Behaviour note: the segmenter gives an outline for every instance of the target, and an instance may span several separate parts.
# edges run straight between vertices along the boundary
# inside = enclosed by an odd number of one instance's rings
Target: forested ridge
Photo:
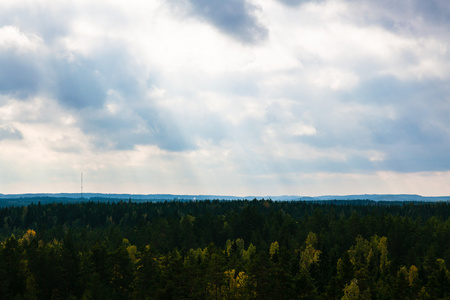
[[[71,203],[34,204],[0,209],[0,294],[2,299],[259,299],[450,299],[450,204],[446,202],[434,203],[381,203],[370,201],[282,202],[267,200],[241,201],[175,201],[136,203],[130,201],[104,202],[94,201]]]

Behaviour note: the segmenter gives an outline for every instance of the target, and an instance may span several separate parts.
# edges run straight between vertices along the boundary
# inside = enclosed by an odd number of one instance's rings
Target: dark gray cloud
[[[349,153],[356,151],[375,151],[382,154],[382,159],[364,163],[364,159],[348,164],[357,166],[363,169],[404,172],[417,172],[437,170],[450,170],[450,121],[448,117],[450,110],[449,88],[441,79],[401,81],[391,77],[381,77],[361,83],[357,90],[336,95],[336,99],[330,101],[328,107],[314,107],[312,116],[318,135],[296,137],[297,142],[304,143],[317,148],[332,151],[337,149]],[[322,164],[316,163],[317,168]]]
[[[396,14],[400,20],[406,17],[413,17],[422,18],[424,22],[439,23],[450,23],[450,5],[448,1],[436,0],[423,1],[419,0],[405,1],[396,1],[382,0],[380,1],[365,1],[371,3],[371,4],[390,11],[394,14]],[[411,22],[418,21],[415,18],[410,20]]]
[[[324,92],[324,96],[308,95],[301,86],[298,93],[288,93],[298,102],[285,108],[276,104],[268,107],[264,118],[279,136],[273,143],[288,144],[296,143],[300,150],[298,158],[289,157],[269,167],[278,170],[289,170],[293,173],[297,168],[302,171],[345,172],[365,172],[384,171],[409,172],[446,171],[450,170],[450,143],[450,96],[450,89],[444,80],[434,78],[401,80],[391,76],[381,75],[361,81],[355,89],[347,91]],[[314,126],[317,134],[293,136],[281,134],[291,123],[296,121]],[[305,145],[322,154],[329,152],[330,156],[317,159],[302,159],[302,145]],[[336,153],[342,153],[336,159],[332,159]]]
[[[398,1],[382,0],[378,1],[368,0],[361,1],[349,0],[343,0],[355,6],[362,5],[366,5],[367,9],[360,11],[360,15],[354,19],[361,19],[365,22],[374,23],[394,31],[400,30],[404,32],[411,31],[415,33],[419,30],[425,30],[424,24],[433,24],[441,26],[450,23],[450,2],[441,0],[434,0],[424,1],[420,0],[402,1]],[[307,3],[320,3],[328,1],[326,0],[277,0],[288,6],[298,6]]]
[[[436,143],[417,145],[400,144],[400,143],[386,149],[386,158],[382,161],[377,162],[377,169],[399,172],[416,172],[439,171],[446,171],[450,170],[450,157],[448,144],[438,144]]]
[[[56,92],[56,96],[59,102],[68,107],[80,109],[87,107],[92,107],[101,108],[104,104],[109,89],[117,91],[126,97],[128,101],[134,102],[143,94],[146,87],[142,85],[146,78],[141,78],[143,72],[141,67],[135,63],[134,58],[129,55],[130,51],[124,44],[106,39],[100,43],[98,51],[88,56],[76,55],[72,55],[71,60],[63,59],[55,60],[53,66],[53,74],[56,85],[50,88]]]
[[[255,14],[255,12],[258,8],[252,4],[244,0],[188,0],[190,4],[191,13],[200,18],[210,23],[223,32],[230,35],[239,40],[245,43],[255,43],[266,39],[268,35],[268,30],[258,19]]]
[[[424,17],[427,21],[439,23],[450,23],[450,4],[448,1],[438,0],[434,0],[424,1],[416,0],[412,1],[414,8],[418,13],[419,15]]]
[[[70,35],[68,22],[55,15],[45,18],[48,13],[35,9],[0,14],[3,18],[0,25],[15,25],[27,34],[38,32],[47,51],[23,52],[10,48],[0,49],[0,94],[11,94],[23,100],[41,94],[53,98],[76,119],[77,125],[99,150],[127,150],[139,145],[155,145],[167,151],[183,151],[197,149],[199,140],[219,145],[223,141],[244,145],[248,152],[242,158],[246,165],[264,174],[271,170],[315,172],[359,172],[379,170],[410,171],[450,170],[449,103],[450,88],[445,82],[438,80],[398,79],[393,76],[375,76],[362,80],[350,91],[331,91],[311,86],[306,80],[270,92],[264,84],[264,80],[282,75],[264,71],[262,75],[239,71],[216,75],[210,73],[190,74],[201,83],[195,88],[189,87],[189,79],[180,93],[169,91],[176,97],[195,104],[197,92],[210,92],[224,96],[263,99],[251,109],[265,111],[264,119],[248,117],[234,124],[227,123],[225,115],[200,106],[187,112],[175,105],[169,108],[149,97],[147,92],[158,80],[160,70],[154,70],[152,74],[139,64],[126,44],[120,39],[100,37],[86,53],[60,53],[54,42],[61,36]],[[268,29],[256,18],[257,7],[247,1],[231,0],[222,1],[187,0],[190,14],[214,26],[219,30],[244,43],[256,43],[268,37]],[[373,15],[362,15],[361,19],[392,29],[407,28],[421,17],[429,24],[446,24],[450,18],[449,5],[441,1],[422,2],[418,0],[405,2],[365,1],[372,8],[376,8]],[[314,159],[295,157],[278,158],[254,154],[253,147],[267,147],[268,142],[262,138],[271,130],[275,132],[274,143],[306,145],[320,153],[335,151],[342,152],[347,159],[329,157]],[[317,134],[294,135],[283,131],[296,121],[315,127]],[[300,104],[289,112],[299,117],[294,120],[285,117],[283,105],[276,105],[278,99],[293,99]],[[20,131],[9,127],[0,127],[0,139],[22,139]],[[405,52],[399,65],[420,62],[422,58]],[[382,153],[384,160],[372,160],[365,154],[371,151]],[[356,68],[355,72],[379,67],[376,61]],[[278,0],[288,6],[295,6],[307,2],[302,0]],[[346,108],[362,107],[349,112],[361,115],[345,115]],[[117,111],[108,110],[110,104],[118,106]],[[269,97],[273,103],[265,107]],[[305,63],[305,68],[315,67]],[[38,21],[34,14],[41,15]],[[299,74],[284,73],[287,76]],[[71,18],[74,11],[66,16]]]
[[[368,173],[380,170],[378,162],[372,161],[367,157],[359,154],[348,154],[345,158],[328,156],[324,155],[313,158],[304,156],[300,153],[296,154],[291,153],[286,156],[278,156],[274,157],[270,155],[272,149],[267,146],[265,148],[267,153],[253,149],[246,149],[240,154],[239,161],[241,162],[239,166],[241,172],[255,175],[266,174],[281,174],[308,173],[324,172],[339,173]]]
[[[183,121],[177,122],[168,114],[163,111],[156,108],[150,108],[143,114],[129,109],[125,112],[120,111],[116,114],[112,114],[106,111],[101,111],[93,109],[89,111],[80,112],[80,126],[84,132],[91,136],[97,148],[105,150],[128,150],[132,149],[137,145],[156,145],[162,149],[170,151],[183,151],[195,148],[195,145],[189,134],[183,131]]]
[[[313,2],[322,2],[326,0],[278,0],[282,3],[289,6],[296,6],[300,5],[304,3]]]
[[[119,150],[132,149],[137,145],[157,145],[163,149],[171,151],[181,151],[195,148],[193,140],[195,134],[191,136],[182,130],[184,124],[192,121],[186,120],[178,120],[160,108],[152,104],[152,100],[146,96],[146,91],[152,84],[152,80],[141,78],[143,72],[130,56],[126,47],[106,41],[94,56],[88,57],[72,54],[69,60],[66,56],[50,56],[42,52],[31,53],[12,48],[0,51],[0,94],[7,95],[12,95],[25,101],[39,95],[51,96],[60,105],[71,112],[77,119],[80,127],[84,133],[90,136],[96,148],[106,150],[115,149]],[[120,109],[126,109],[112,114],[106,109],[108,94],[111,90],[119,95]],[[21,132],[7,128],[0,128],[0,139],[21,138]],[[215,126],[205,126],[205,130]],[[145,110],[141,107],[146,101]],[[210,132],[210,137],[215,134]],[[45,65],[44,69],[41,64]]]
[[[98,107],[102,106],[106,97],[106,87],[102,82],[102,74],[94,69],[92,62],[86,62],[78,60],[69,62],[67,61],[58,61],[55,70],[54,68],[55,75],[54,79],[56,85],[54,90],[56,98],[60,104],[72,108],[81,109],[89,106]]]
[[[23,53],[19,53],[16,49],[8,49],[4,50],[0,50],[0,94],[13,94],[15,97],[22,98],[28,97],[34,94],[39,90],[41,73],[35,56]]]
[[[436,31],[442,31],[438,34],[446,35],[444,28],[450,24],[450,3],[447,1],[436,0],[424,1],[419,0],[403,1],[394,1],[384,0],[376,1],[366,0],[359,3],[366,6],[365,10],[361,11],[361,19],[363,22],[381,26],[391,31],[397,32],[408,33],[414,35],[436,33]],[[357,5],[359,1],[350,0]],[[430,33],[430,27],[434,28]]]
[[[194,132],[190,132],[183,127],[183,121],[178,120],[176,123],[173,119],[165,119],[163,120],[156,120],[152,125],[154,131],[151,137],[150,136],[150,141],[157,144],[160,148],[171,151],[182,151],[191,150],[197,148],[192,137],[197,134]]]
[[[157,145],[163,149],[171,151],[181,151],[194,148],[194,144],[189,135],[184,132],[178,124],[186,121],[181,120],[177,122],[168,114],[152,104],[152,100],[145,95],[147,90],[154,82],[142,76],[143,72],[141,68],[129,54],[129,50],[121,43],[105,40],[100,45],[95,54],[88,56],[73,53],[69,56],[63,55],[49,55],[47,51],[26,51],[15,46],[0,49],[0,94],[11,95],[24,101],[40,95],[53,98],[59,105],[68,110],[75,116],[82,131],[90,137],[97,149],[109,150],[114,149],[119,150],[132,149],[137,145]],[[20,131],[7,127],[1,127],[0,132],[0,139],[16,139],[22,137]],[[112,113],[108,111],[107,102],[118,102],[119,111]],[[115,97],[107,94],[111,92],[117,94],[120,99],[113,99]],[[45,43],[35,47],[53,47]],[[141,108],[146,101],[145,109]]]

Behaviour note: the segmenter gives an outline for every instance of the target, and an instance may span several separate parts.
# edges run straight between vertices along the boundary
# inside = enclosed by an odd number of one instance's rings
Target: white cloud
[[[294,136],[313,135],[317,134],[317,129],[310,125],[306,125],[301,122],[298,122],[291,127],[291,131]]]
[[[359,81],[357,76],[351,73],[344,70],[332,69],[327,69],[326,68],[313,71],[307,75],[309,83],[318,87],[319,88],[328,88],[332,90],[349,90],[355,87]]]
[[[50,191],[53,184],[69,189],[81,170],[89,175],[92,191],[244,194],[301,194],[395,192],[417,191],[429,195],[430,190],[413,186],[422,180],[428,183],[448,175],[449,164],[448,113],[449,42],[443,22],[419,17],[416,1],[403,11],[398,3],[393,6],[394,13],[373,1],[303,1],[297,5],[284,5],[278,1],[229,1],[236,9],[236,15],[219,11],[217,17],[201,10],[203,2],[119,1],[60,3],[50,1],[3,1],[0,7],[0,130],[3,134],[0,165],[12,172],[6,190],[19,191],[19,182],[28,190]],[[32,179],[31,173],[42,179]]]
[[[42,39],[38,36],[34,34],[29,35],[29,36],[22,32],[17,28],[13,26],[4,26],[0,28],[0,49],[2,48],[7,49],[12,48],[20,52],[33,51],[37,50],[42,44]]]

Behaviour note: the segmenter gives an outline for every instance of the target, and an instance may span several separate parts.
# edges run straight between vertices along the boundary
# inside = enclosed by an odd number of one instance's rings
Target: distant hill
[[[186,195],[164,194],[118,194],[96,193],[83,193],[82,195],[79,193],[28,193],[26,194],[0,194],[0,199],[4,199],[6,198],[10,199],[29,198],[43,197],[50,198],[60,198],[81,199],[79,198],[88,199],[97,198],[130,200],[203,200],[212,199],[229,200],[248,199],[249,197],[224,196],[212,195]],[[252,199],[256,197],[252,197]]]
[[[287,195],[281,196],[248,196],[244,197],[217,195],[187,195],[165,194],[115,194],[93,193],[84,193],[82,199],[80,193],[29,193],[27,194],[0,194],[0,207],[28,205],[32,203],[49,203],[58,202],[71,203],[83,201],[109,202],[124,201],[142,202],[153,201],[167,201],[220,200],[235,200],[270,199],[276,201],[328,201],[367,200],[379,202],[431,202],[450,201],[450,196],[442,196],[430,197],[411,194],[373,194],[351,195],[337,196],[339,195],[329,195],[312,197],[304,196],[291,196]]]
[[[108,199],[135,200],[211,200],[215,199],[222,200],[242,200],[246,199],[250,200],[255,199],[270,199],[280,201],[292,201],[299,200],[304,201],[327,200],[361,200],[384,201],[450,201],[450,196],[424,196],[413,194],[370,194],[348,195],[338,195],[308,196],[285,195],[279,196],[247,196],[243,197],[220,195],[191,195],[169,194],[118,194],[96,193],[83,193],[83,199],[102,198]],[[40,198],[60,198],[81,199],[81,193],[27,193],[25,194],[0,194],[0,199]]]
[[[313,201],[314,200],[361,200],[384,201],[398,201],[402,202],[407,201],[412,201],[425,202],[429,201],[433,202],[440,201],[450,201],[450,196],[435,196],[431,197],[412,194],[363,194],[361,195],[351,195],[341,196],[331,195],[327,196],[307,197],[300,197],[299,201],[300,200],[308,201],[309,200]]]

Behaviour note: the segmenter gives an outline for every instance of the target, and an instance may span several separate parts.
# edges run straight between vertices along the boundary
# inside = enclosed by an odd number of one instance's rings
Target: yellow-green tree
[[[359,300],[360,298],[360,290],[359,288],[357,279],[352,279],[350,283],[344,287],[344,296],[340,299],[345,300]]]
[[[210,295],[215,299],[231,300],[234,299],[253,299],[256,297],[256,293],[251,289],[251,281],[248,275],[247,275],[242,271],[237,273],[234,269],[230,270],[226,270],[224,273],[225,284],[221,286],[220,292],[216,295],[214,290],[210,290]]]
[[[316,264],[319,262],[321,251],[314,248],[317,243],[317,237],[315,233],[311,232],[310,232],[307,237],[304,250],[301,252],[300,257],[300,270],[308,272],[311,265]]]

